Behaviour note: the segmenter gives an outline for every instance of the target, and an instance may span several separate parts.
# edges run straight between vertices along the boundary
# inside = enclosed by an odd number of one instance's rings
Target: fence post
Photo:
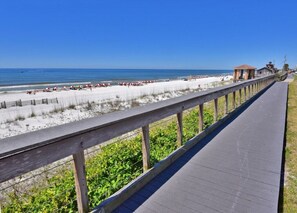
[[[239,105],[241,105],[242,101],[242,91],[243,90],[239,89]]]
[[[203,131],[203,122],[204,124],[203,117],[203,104],[200,104],[199,107],[199,133]]]
[[[214,99],[214,121],[215,123],[218,119],[218,99]]]
[[[228,95],[229,94],[225,95],[225,115],[229,114],[228,113]]]
[[[233,95],[233,97],[232,104],[233,102],[232,106],[233,104],[233,109],[237,108],[236,107],[236,94],[234,90]]]
[[[182,120],[183,116],[183,112],[179,112],[181,113],[177,113],[177,145],[179,148],[182,144],[183,136],[183,125]]]
[[[147,126],[142,127],[142,147],[143,163],[143,171],[147,171],[150,167],[150,152],[149,135],[149,125],[145,125]]]
[[[48,104],[48,98],[46,98],[46,104]]]
[[[244,87],[244,101],[246,101],[247,100],[246,87]]]
[[[84,151],[82,150],[75,154],[73,154],[74,164],[74,165],[75,185],[77,197],[78,209],[80,213],[87,212],[88,212],[88,192],[86,178],[85,164]]]
[[[248,85],[248,92],[249,96],[248,94],[248,99],[252,98],[251,97],[251,85]]]
[[[58,103],[58,98],[56,98],[56,103]]]

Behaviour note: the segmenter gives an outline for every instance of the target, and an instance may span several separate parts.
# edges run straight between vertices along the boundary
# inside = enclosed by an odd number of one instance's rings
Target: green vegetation
[[[285,161],[285,181],[283,201],[283,212],[297,212],[297,116],[296,118],[297,110],[297,78],[295,78],[293,82],[289,86],[288,110],[287,115],[287,125],[286,138]]]
[[[134,138],[123,139],[111,144],[101,147],[99,152],[95,152],[87,157],[86,163],[88,187],[89,191],[90,207],[92,208],[137,177],[142,173],[141,135],[137,134]],[[76,195],[74,184],[74,177],[72,168],[68,166],[63,166],[54,177],[47,178],[44,183],[34,186],[27,190],[25,194],[18,195],[16,188],[13,192],[10,192],[8,202],[2,207],[3,212],[51,212],[55,211],[64,212],[70,212],[77,211]],[[167,156],[177,148],[176,142],[177,134],[177,127],[175,119],[168,121],[166,125],[158,123],[152,127],[150,133],[151,159],[151,165],[153,165]],[[197,135],[198,110],[193,110],[184,116],[184,142]],[[204,124],[205,128],[212,124],[213,120],[212,110],[206,108],[204,114]]]

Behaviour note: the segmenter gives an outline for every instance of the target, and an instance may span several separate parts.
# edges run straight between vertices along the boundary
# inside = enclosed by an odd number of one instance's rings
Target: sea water
[[[185,78],[191,76],[211,76],[226,75],[231,73],[231,70],[187,70],[165,69],[57,69],[59,68],[52,69],[48,68],[36,69],[23,68],[7,69],[2,68],[0,71],[0,91],[5,91],[20,90],[32,88],[42,88],[46,86],[53,86],[72,85],[92,83],[108,82],[116,85],[119,82],[125,81],[132,82],[130,81],[153,80],[169,80]]]

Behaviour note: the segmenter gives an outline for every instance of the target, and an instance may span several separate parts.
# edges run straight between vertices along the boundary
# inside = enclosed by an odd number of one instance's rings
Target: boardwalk
[[[287,83],[275,83],[253,103],[202,141],[130,198],[123,203],[115,212],[194,212],[270,212],[277,212],[280,186],[282,156],[285,125],[287,94]]]

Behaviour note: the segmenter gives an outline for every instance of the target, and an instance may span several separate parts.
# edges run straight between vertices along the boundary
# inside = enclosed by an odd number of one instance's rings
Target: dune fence
[[[42,99],[36,100],[37,99],[29,100],[19,100],[7,102],[6,101],[0,102],[0,109],[6,109],[12,107],[19,107],[31,105],[49,104],[54,104],[58,103],[58,99],[56,98],[48,99],[47,97],[46,99]]]

